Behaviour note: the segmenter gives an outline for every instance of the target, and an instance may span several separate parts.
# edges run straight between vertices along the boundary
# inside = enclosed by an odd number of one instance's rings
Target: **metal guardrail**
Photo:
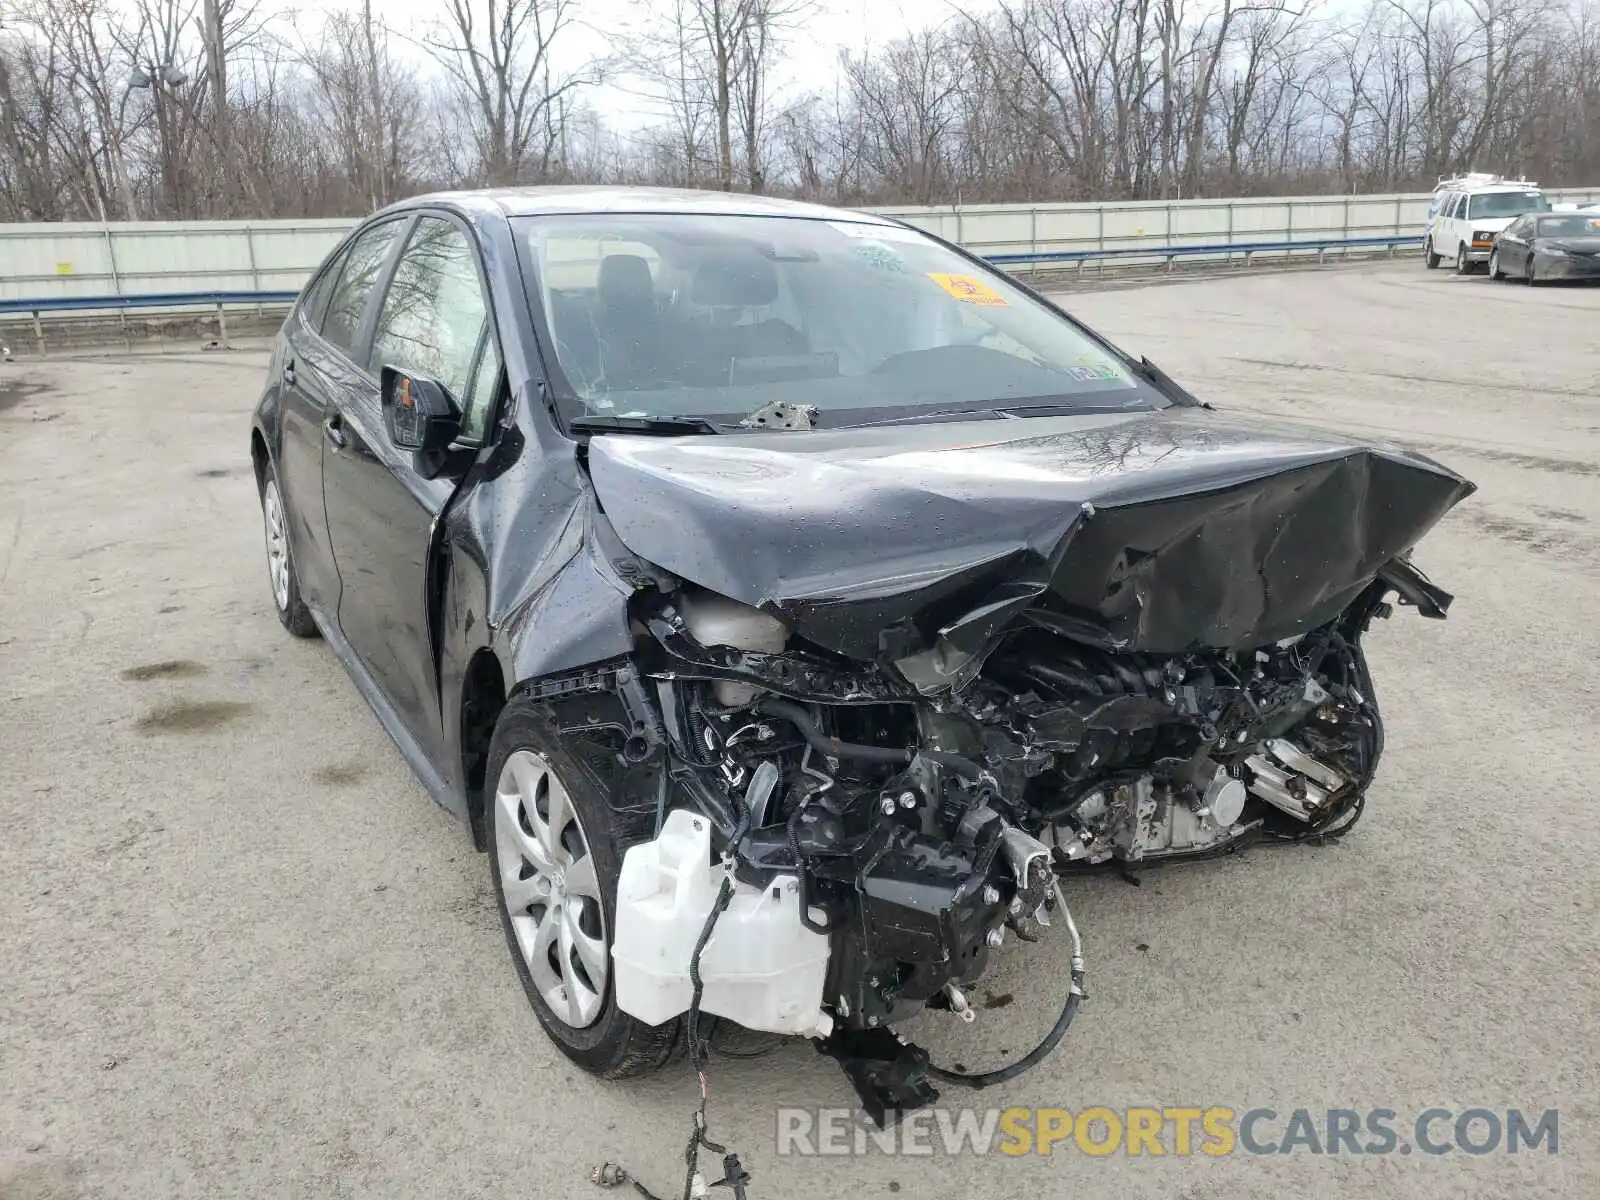
[[[77,296],[30,299],[0,299],[0,314],[69,311],[108,311],[137,308],[219,307],[226,305],[292,304],[299,291],[209,291],[202,292],[157,293],[111,296]]]
[[[1178,258],[1201,256],[1243,257],[1247,264],[1255,254],[1315,253],[1320,263],[1329,250],[1372,250],[1421,245],[1422,234],[1411,234],[1280,241],[1228,242],[1181,245],[1135,246],[988,255],[985,260],[1000,267],[1019,266],[1044,267],[1054,264],[1075,264],[1080,268],[1088,261],[1140,259],[1164,260],[1169,271]],[[0,299],[0,317],[10,314],[30,316],[40,354],[45,353],[43,314],[104,312],[125,315],[128,310],[151,309],[172,311],[193,308],[215,309],[221,343],[227,342],[226,309],[230,306],[288,305],[297,298],[297,291],[205,291],[104,296],[80,296],[26,299]]]
[[[1421,244],[1424,235],[1419,233],[1393,235],[1249,242],[1238,241],[1186,245],[1138,246],[988,255],[985,260],[998,266],[1044,264],[1053,262],[1078,263],[1100,259],[1137,258],[1164,259],[1170,264],[1177,258],[1202,255],[1215,256],[1240,254],[1248,261],[1253,254],[1262,253],[1316,252],[1320,261],[1329,249],[1374,249]]]
[[[230,307],[292,305],[299,291],[204,291],[104,296],[78,296],[26,299],[0,299],[0,317],[10,314],[20,314],[31,318],[32,329],[38,352],[42,356],[48,352],[42,316],[48,313],[115,313],[125,320],[128,310],[151,309],[172,312],[195,308],[215,310],[219,345],[226,348],[228,340],[226,308]]]

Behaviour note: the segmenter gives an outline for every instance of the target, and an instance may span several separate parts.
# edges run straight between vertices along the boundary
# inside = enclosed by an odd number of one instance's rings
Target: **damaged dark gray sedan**
[[[955,247],[874,215],[747,197],[633,190],[554,189],[426,196],[380,212],[349,235],[308,284],[280,334],[251,434],[276,611],[291,633],[325,636],[431,794],[469,823],[489,862],[515,965],[539,1020],[563,1051],[589,1071],[617,1077],[659,1066],[701,1011],[758,1030],[810,1037],[845,1066],[867,1109],[880,1119],[933,1098],[935,1082],[995,1083],[1038,1061],[1061,1038],[1082,994],[1083,958],[1068,909],[1072,872],[1211,855],[1259,838],[1335,837],[1359,818],[1384,734],[1361,638],[1396,602],[1439,618],[1451,599],[1410,563],[1413,546],[1473,485],[1417,454],[1210,412],[1149,362],[1131,359],[1058,308]],[[966,993],[1009,937],[1072,939],[1061,1014],[1045,1043],[1010,1066],[975,1076],[933,1065],[889,1027],[927,1007],[971,1019]]]

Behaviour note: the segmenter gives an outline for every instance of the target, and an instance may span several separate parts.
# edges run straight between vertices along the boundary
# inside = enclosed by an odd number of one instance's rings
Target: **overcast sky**
[[[812,12],[787,35],[775,79],[780,96],[829,88],[837,75],[839,52],[881,46],[913,30],[941,24],[961,11],[976,13],[991,9],[998,0],[815,0]],[[564,33],[559,57],[568,67],[607,54],[616,34],[641,20],[643,0],[578,0],[582,26]],[[624,79],[590,92],[590,99],[613,126],[623,127],[648,121],[651,114],[639,112],[641,101],[629,92]],[[439,0],[380,0],[374,6],[395,27],[418,36],[445,11]],[[293,10],[302,29],[324,12],[355,7],[355,0],[284,0],[283,8]]]

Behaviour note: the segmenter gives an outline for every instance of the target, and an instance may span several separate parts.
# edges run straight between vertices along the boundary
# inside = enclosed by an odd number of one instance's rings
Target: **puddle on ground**
[[[131,667],[119,672],[119,679],[140,682],[165,678],[186,678],[203,674],[207,669],[204,664],[188,660],[169,660]]]
[[[332,786],[351,786],[360,781],[367,774],[367,767],[359,764],[336,764],[322,766],[314,772],[314,779],[320,783]]]
[[[149,711],[136,722],[135,729],[143,735],[180,734],[203,732],[226,724],[250,709],[250,704],[232,701],[201,701],[181,699]]]
[[[45,383],[23,379],[0,379],[0,412],[4,412],[30,398],[51,391],[50,387]]]

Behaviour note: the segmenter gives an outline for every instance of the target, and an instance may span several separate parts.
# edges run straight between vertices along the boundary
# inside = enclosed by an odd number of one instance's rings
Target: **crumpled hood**
[[[802,637],[856,658],[900,657],[947,642],[971,651],[1026,609],[1048,609],[1054,625],[1085,641],[1116,649],[1173,653],[1197,647],[1243,648],[1291,636],[1333,618],[1392,559],[1408,550],[1474,485],[1418,454],[1308,430],[1276,427],[1189,407],[1161,411],[684,438],[599,436],[589,444],[589,467],[598,498],[627,549],[712,591],[779,613]]]

